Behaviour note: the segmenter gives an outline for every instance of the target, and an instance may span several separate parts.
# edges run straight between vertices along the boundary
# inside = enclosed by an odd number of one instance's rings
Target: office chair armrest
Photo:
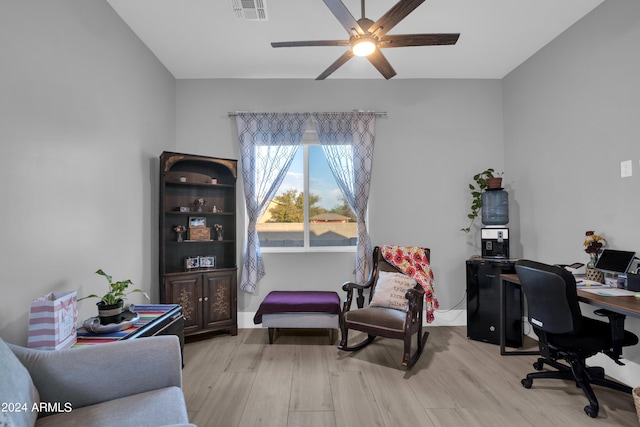
[[[607,317],[611,326],[612,338],[613,343],[612,347],[612,351],[605,351],[604,353],[614,360],[618,365],[624,365],[619,359],[622,353],[622,346],[624,339],[625,332],[624,327],[625,315],[604,309],[599,309],[594,311],[594,314],[602,317],[605,316]]]
[[[343,312],[349,311],[352,302],[353,296],[353,289],[357,290],[358,295],[356,299],[357,304],[358,308],[363,308],[364,304],[364,290],[370,288],[374,282],[372,280],[368,280],[364,285],[360,285],[352,282],[345,282],[342,286],[343,291],[347,292],[347,295],[344,301]]]

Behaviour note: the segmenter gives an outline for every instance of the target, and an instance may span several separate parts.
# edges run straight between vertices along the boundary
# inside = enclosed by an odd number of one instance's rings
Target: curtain
[[[367,210],[372,166],[375,129],[375,113],[313,113],[315,130],[319,141],[322,146],[330,168],[346,200],[356,215],[358,233],[356,258],[355,263],[356,283],[362,284],[367,280],[372,265],[372,247],[365,220]]]
[[[236,118],[240,151],[241,167],[248,220],[240,287],[245,292],[254,292],[258,282],[265,274],[265,270],[256,226],[258,219],[263,215],[277,191],[289,168],[306,130],[309,115],[305,113],[239,113]]]

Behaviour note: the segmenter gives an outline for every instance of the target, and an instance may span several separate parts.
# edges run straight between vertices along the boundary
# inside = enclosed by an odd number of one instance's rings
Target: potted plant
[[[473,224],[479,213],[482,207],[482,192],[487,189],[496,189],[501,188],[502,180],[502,172],[496,173],[493,167],[474,175],[473,179],[475,182],[475,186],[472,182],[468,185],[473,199],[470,208],[470,212],[467,216],[471,221],[468,227],[460,229],[465,233],[469,233]]]
[[[95,272],[107,279],[109,286],[109,291],[101,297],[95,294],[92,294],[79,299],[78,301],[89,298],[101,298],[97,304],[100,321],[102,325],[113,323],[119,323],[121,320],[124,302],[126,296],[134,292],[143,294],[145,298],[150,299],[147,293],[139,289],[134,289],[127,291],[128,287],[133,284],[131,280],[127,280],[114,282],[111,275],[106,274],[101,268]]]

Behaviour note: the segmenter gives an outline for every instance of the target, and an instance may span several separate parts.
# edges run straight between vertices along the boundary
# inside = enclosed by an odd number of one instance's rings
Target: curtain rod
[[[349,112],[327,112],[299,113],[301,112],[294,113],[278,112],[281,114],[334,114],[338,114],[351,113]],[[387,116],[387,112],[363,111],[365,110],[354,110],[350,112],[358,112],[363,113],[367,112],[375,114],[376,116],[385,117]],[[260,113],[264,114],[264,112],[259,112],[239,111],[233,112],[228,112],[228,117],[234,117],[240,114],[245,113]]]

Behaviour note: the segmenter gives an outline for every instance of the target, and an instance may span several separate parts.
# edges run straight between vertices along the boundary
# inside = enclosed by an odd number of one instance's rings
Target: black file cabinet
[[[475,258],[466,260],[467,299],[467,338],[496,344],[500,344],[500,292],[501,283],[500,274],[515,273],[515,260],[498,260]],[[520,287],[507,283],[505,290],[506,302],[506,329],[505,334],[507,346],[514,347],[522,347],[523,328],[522,323],[522,296]]]

